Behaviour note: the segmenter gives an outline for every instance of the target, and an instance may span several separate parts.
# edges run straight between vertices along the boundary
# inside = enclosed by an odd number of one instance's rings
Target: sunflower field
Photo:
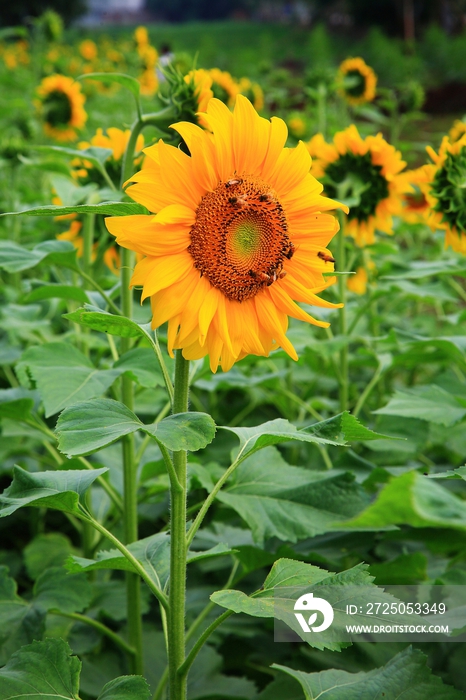
[[[433,27],[410,52],[374,30],[358,43],[333,42],[325,30],[239,24],[122,27],[105,31],[63,30],[60,17],[50,10],[30,25],[0,31],[0,454],[0,700],[356,700],[458,700],[466,698],[466,124],[457,109],[442,115],[427,111],[442,80],[459,81],[466,61],[466,35],[449,38]]]

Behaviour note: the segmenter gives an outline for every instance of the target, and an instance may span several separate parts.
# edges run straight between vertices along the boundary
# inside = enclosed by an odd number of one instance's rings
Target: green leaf
[[[42,642],[35,642],[23,647],[12,656],[4,668],[0,669],[0,700],[15,700],[19,697],[23,700],[37,700],[40,696],[40,700],[79,700],[79,678],[81,663],[76,656],[71,656],[71,650],[66,642],[60,639],[47,639]]]
[[[454,470],[448,470],[442,473],[428,474],[429,478],[440,479],[462,479],[466,481],[466,466],[462,466]]]
[[[29,390],[18,387],[19,388],[0,389],[0,418],[9,418],[15,420],[23,420],[29,417],[31,411],[34,406],[34,394]]]
[[[441,274],[450,275],[464,275],[466,268],[458,265],[457,260],[448,260],[420,261],[412,261],[409,268],[399,273],[382,277],[382,280],[413,279],[420,279],[432,276],[436,277]]]
[[[13,475],[13,482],[0,496],[0,517],[4,517],[25,506],[47,507],[72,513],[80,513],[78,506],[79,498],[97,478],[109,469],[105,468],[91,470],[50,471],[30,473],[15,465]]]
[[[64,613],[81,612],[88,607],[91,602],[93,593],[92,588],[85,575],[81,574],[70,574],[61,567],[51,567],[42,573],[36,581],[33,591],[35,597],[34,602],[35,606],[47,612],[54,609]]]
[[[405,697],[410,700],[464,700],[464,693],[444,684],[440,678],[434,676],[426,664],[427,658],[422,652],[408,647],[391,659],[384,667],[375,669],[368,672],[350,673],[342,670],[332,669],[314,673],[306,673],[273,663],[272,667],[289,675],[300,683],[306,700],[353,700],[396,700]]]
[[[98,697],[98,700],[149,700],[151,694],[149,686],[146,680],[140,676],[122,676],[111,681],[105,685]]]
[[[367,497],[362,488],[354,482],[354,476],[348,473],[317,472],[288,465],[275,448],[269,447],[245,460],[236,470],[224,490],[220,491],[217,497],[221,502],[235,510],[249,526],[256,542],[263,543],[264,539],[272,537],[294,542],[339,528],[334,524],[344,516],[350,517],[364,508],[367,503]]]
[[[85,204],[70,206],[59,206],[51,205],[41,206],[19,211],[0,214],[0,216],[12,216],[16,215],[37,216],[52,216],[54,217],[72,213],[83,214],[95,214],[111,216],[123,216],[137,214],[147,214],[147,209],[141,205],[135,202],[107,201],[94,204]],[[49,241],[49,243],[69,243],[65,241]],[[82,159],[84,153],[83,151],[77,151]]]
[[[346,442],[365,441],[383,439],[390,439],[399,440],[404,438],[393,437],[374,432],[361,424],[358,419],[347,411],[328,419],[314,424],[306,428],[306,431],[318,437],[337,441],[342,439]]]
[[[238,590],[221,590],[210,595],[213,602],[236,613],[244,613],[254,617],[271,618],[282,621],[302,639],[316,648],[338,650],[348,644],[340,641],[344,637],[347,621],[345,610],[349,599],[356,604],[371,601],[390,602],[394,599],[372,584],[372,579],[362,564],[335,574],[305,563],[289,559],[279,559],[274,564],[262,587],[249,596]],[[335,613],[335,617],[331,627],[315,636],[303,632],[294,614],[294,603],[305,592],[313,592],[318,598],[320,593],[331,603]],[[367,622],[367,616],[361,615],[361,623]]]
[[[17,366],[18,375],[24,384],[29,374],[35,382],[43,401],[47,417],[60,411],[67,406],[86,399],[90,399],[105,392],[121,374],[120,370],[97,370],[87,357],[71,345],[57,342],[29,348],[23,354]]]
[[[245,678],[222,674],[220,670],[223,664],[223,660],[219,653],[212,647],[205,644],[188,675],[188,700],[201,700],[214,699],[229,700],[234,698],[244,700],[256,699],[256,689],[253,682]]]
[[[64,285],[52,283],[48,283],[46,284],[42,284],[29,292],[23,300],[25,303],[29,303],[54,298],[71,299],[80,303],[85,303],[90,301],[85,290],[80,287],[76,287],[71,285]]]
[[[93,399],[95,400],[76,403],[63,411],[57,421],[56,429],[59,450],[69,457],[88,454],[114,442],[123,436],[134,432],[144,426],[131,410],[123,404],[111,399]]]
[[[1,566],[0,571],[0,664],[5,664],[12,653],[22,646],[42,637],[44,629],[44,612],[32,606],[17,595],[17,585],[15,580],[9,577],[7,567]],[[1,696],[1,679],[0,681],[0,698]]]
[[[402,554],[394,559],[379,563],[371,564],[369,568],[370,574],[375,577],[375,583],[379,585],[414,585],[422,581],[427,581],[427,567],[428,561],[426,556],[420,552],[415,552],[411,554]]]
[[[48,533],[41,533],[28,543],[24,549],[24,561],[27,573],[32,580],[36,580],[41,573],[50,567],[62,567],[68,557],[75,552],[75,551],[68,537],[59,532],[52,532]]]
[[[128,75],[120,73],[93,72],[93,73],[84,74],[77,77],[76,80],[82,80],[86,79],[97,80],[107,83],[113,83],[120,84],[131,92],[137,98],[140,92],[140,83],[134,78]]]
[[[114,368],[119,369],[127,374],[136,382],[141,386],[148,388],[153,388],[157,386],[164,386],[164,380],[158,362],[152,349],[148,348],[134,348],[123,355],[113,364]]]
[[[190,451],[199,450],[211,442],[215,434],[215,424],[208,414],[192,412],[172,415],[155,424],[145,425],[122,403],[109,399],[96,399],[96,400],[79,403],[69,407],[61,414],[57,422],[56,431],[59,438],[59,449],[69,457],[90,453],[114,442],[124,435],[140,430],[152,436],[170,450],[186,449]]]
[[[131,338],[140,337],[148,337],[147,331],[138,324],[123,316],[118,316],[99,310],[95,310],[95,307],[85,307],[62,316],[74,322],[100,332],[107,333],[121,337]]]
[[[320,444],[344,445],[344,443],[333,440],[318,437],[306,430],[299,430],[285,419],[276,419],[254,427],[244,427],[236,428],[228,426],[219,426],[219,428],[232,432],[240,439],[240,451],[242,455],[255,451],[267,446],[278,444],[290,441],[299,441]]]
[[[68,241],[53,240],[44,242],[37,245],[31,250],[23,247],[12,241],[6,240],[0,240],[0,268],[5,270],[10,273],[20,272],[34,267],[45,260],[50,263],[77,270],[76,255],[76,250],[72,244]]]
[[[462,405],[455,397],[440,387],[434,384],[427,386],[419,386],[401,391],[397,391],[386,406],[375,411],[376,414],[401,416],[420,419],[447,426],[452,426],[466,416],[466,406]]]
[[[146,571],[159,588],[163,589],[169,577],[170,538],[168,533],[161,532],[128,545],[128,549],[143,566]],[[108,569],[128,571],[135,571],[133,565],[116,549],[98,551],[95,560],[74,556],[70,557],[66,564],[69,571],[74,572],[83,572]],[[208,550],[196,551],[189,551],[187,557],[188,563],[230,554],[232,550],[225,544],[220,544]]]
[[[216,427],[214,421],[208,414],[197,412],[186,412],[172,415],[155,424],[144,427],[144,431],[154,437],[168,449],[175,451],[183,450],[196,451],[204,448],[212,441],[215,435]]]
[[[364,527],[383,527],[389,525],[408,524],[414,527],[434,527],[462,529],[466,529],[466,502],[462,500],[432,480],[414,471],[409,471],[393,479],[383,488],[375,502],[354,519],[342,523],[343,527],[349,526]]]

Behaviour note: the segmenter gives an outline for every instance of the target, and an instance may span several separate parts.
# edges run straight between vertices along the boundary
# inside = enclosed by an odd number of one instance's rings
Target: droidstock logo
[[[304,611],[307,613],[312,612],[307,621],[304,615],[300,612],[295,612],[295,615],[301,627],[305,633],[314,632],[321,632],[329,628],[333,621],[334,617],[334,612],[332,607],[329,602],[321,598],[314,597],[313,593],[308,593],[299,597],[294,606],[294,611]],[[318,626],[313,626],[317,619],[319,611],[323,616],[323,622]]]

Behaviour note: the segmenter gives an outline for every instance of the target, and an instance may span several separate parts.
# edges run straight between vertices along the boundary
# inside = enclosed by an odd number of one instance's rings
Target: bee
[[[335,263],[336,262],[334,258],[330,255],[322,251],[321,251],[317,253],[317,257],[318,257],[326,263],[329,262]]]
[[[230,197],[228,201],[233,206],[238,209],[245,208],[248,204],[246,195],[242,196],[244,197]]]
[[[249,275],[254,279],[258,281],[263,283],[267,283],[267,287],[268,286],[272,283],[273,279],[267,274],[263,272],[257,272],[253,270],[249,270]]]
[[[290,242],[287,249],[284,252],[285,257],[290,260],[293,256],[296,250],[296,246],[290,241]]]
[[[268,202],[272,201],[273,197],[272,193],[270,192],[266,192],[268,193],[264,193],[259,196],[259,201],[264,202]]]
[[[239,184],[243,181],[239,179],[231,179],[225,183],[226,188],[227,187],[231,187]]]

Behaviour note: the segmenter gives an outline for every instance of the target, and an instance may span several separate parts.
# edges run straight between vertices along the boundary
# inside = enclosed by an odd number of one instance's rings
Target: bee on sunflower
[[[373,101],[376,94],[377,77],[373,70],[365,62],[361,57],[346,59],[340,64],[337,75],[338,93],[351,105],[357,105]]]
[[[427,196],[432,212],[428,222],[432,228],[439,228],[445,230],[445,248],[451,247],[455,251],[466,255],[466,133],[458,140],[452,143],[446,135],[443,139],[438,154],[428,145],[427,150],[434,164],[430,171],[431,175]]]
[[[62,142],[72,141],[77,138],[77,131],[83,127],[87,119],[87,115],[84,109],[85,97],[81,91],[80,85],[72,79],[63,75],[55,74],[43,79],[37,90],[38,99],[36,102],[36,106],[43,119],[43,127],[46,135]]]
[[[202,118],[209,127],[208,131],[184,121],[173,125],[189,148],[189,155],[162,140],[145,150],[145,168],[132,177],[127,193],[154,214],[106,218],[106,225],[119,244],[144,256],[136,266],[132,279],[132,285],[142,286],[142,298],[151,298],[153,328],[168,322],[168,348],[170,353],[179,348],[186,359],[197,359],[209,355],[212,372],[220,365],[225,372],[237,361],[249,354],[268,356],[272,350],[280,347],[296,361],[296,351],[286,335],[289,316],[325,328],[328,324],[309,315],[296,302],[331,308],[338,307],[316,295],[334,282],[336,278],[323,275],[333,270],[328,244],[338,230],[338,220],[326,211],[344,206],[320,194],[323,186],[309,173],[311,157],[302,143],[292,149],[286,148],[287,128],[282,120],[274,117],[270,121],[260,117],[247,99],[239,94],[233,113],[218,99],[211,99]]]
[[[402,159],[400,152],[387,142],[380,133],[375,136],[361,137],[354,124],[344,130],[335,134],[333,143],[327,143],[321,134],[314,136],[307,145],[312,158],[312,174],[322,180],[327,196],[344,198],[350,207],[345,233],[352,236],[359,246],[374,244],[374,234],[376,229],[392,235],[392,217],[401,213],[402,205],[401,195],[411,189],[405,175],[401,172],[406,164]]]

